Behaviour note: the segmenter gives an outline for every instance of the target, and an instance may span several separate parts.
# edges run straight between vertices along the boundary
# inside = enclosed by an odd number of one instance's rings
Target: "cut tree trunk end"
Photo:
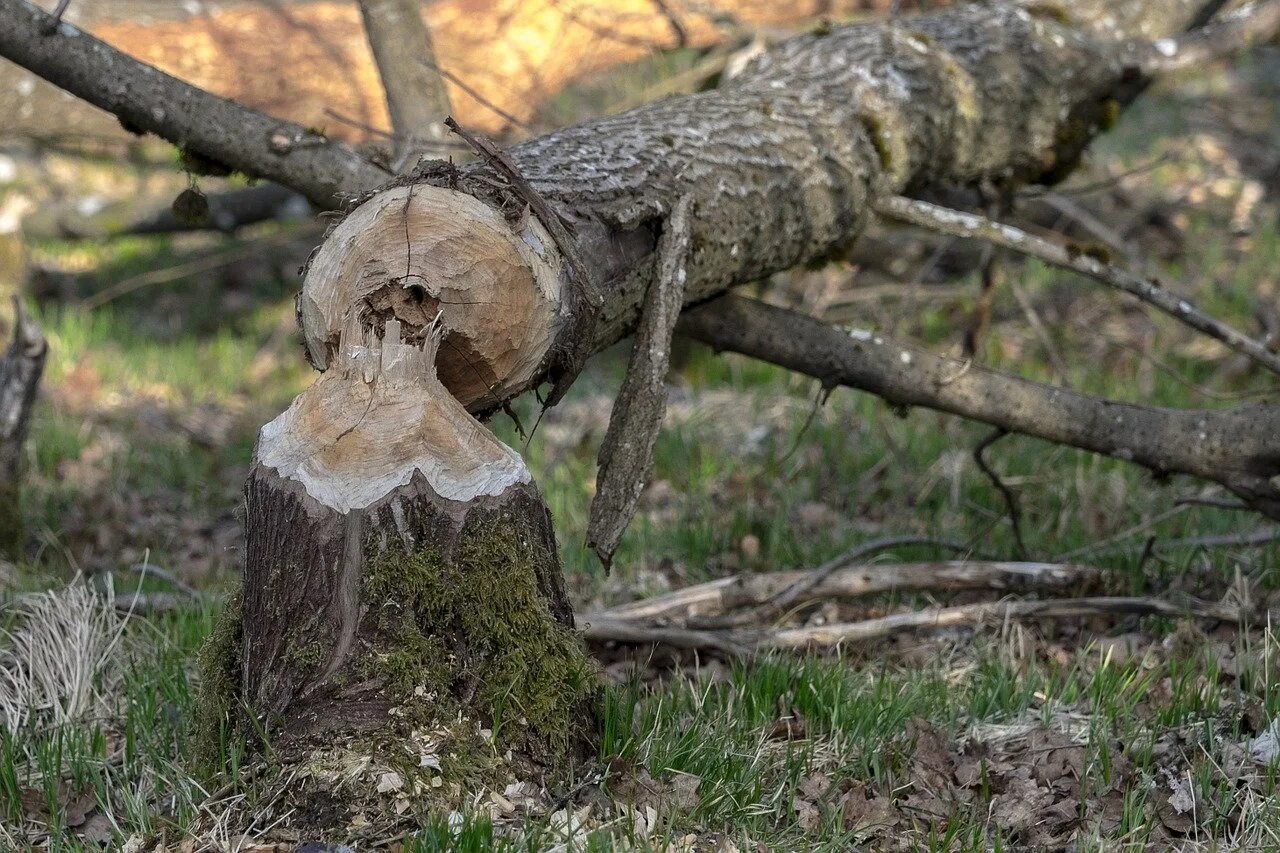
[[[404,341],[400,321],[388,319],[376,333],[353,313],[326,372],[262,433],[246,490],[247,534],[244,590],[203,656],[205,756],[228,736],[265,731],[275,761],[307,768],[289,799],[300,807],[295,824],[302,828],[346,827],[356,813],[398,815],[391,800],[409,797],[417,807],[460,807],[469,790],[566,768],[592,746],[596,670],[572,624],[549,513],[522,459],[479,424],[436,378],[434,364],[443,329],[434,323]],[[352,775],[352,760],[367,770]]]

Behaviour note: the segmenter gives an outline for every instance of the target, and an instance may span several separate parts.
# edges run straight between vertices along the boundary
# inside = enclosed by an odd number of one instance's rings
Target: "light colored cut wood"
[[[549,234],[534,216],[525,216],[515,230],[497,211],[471,196],[435,186],[399,186],[380,192],[354,210],[328,237],[309,264],[300,299],[300,314],[308,351],[315,366],[326,370],[352,317],[360,328],[380,328],[390,316],[400,321],[407,341],[415,342],[437,321],[443,338],[435,365],[441,383],[468,408],[494,408],[539,370],[558,326],[562,263]]]
[[[475,420],[438,380],[432,365],[443,329],[430,328],[420,343],[401,343],[401,323],[388,320],[382,341],[370,329],[357,327],[353,324],[342,336],[344,346],[330,369],[296,399],[289,409],[261,429],[257,454],[259,461],[285,478],[299,482],[313,499],[341,513],[366,508],[420,473],[441,498],[462,502],[500,494],[511,485],[531,482],[531,476],[521,457]]]

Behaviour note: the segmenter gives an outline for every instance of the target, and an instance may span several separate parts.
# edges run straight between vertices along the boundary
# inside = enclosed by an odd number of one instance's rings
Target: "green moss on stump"
[[[395,742],[417,728],[452,727],[466,718],[493,730],[493,745],[523,754],[541,765],[554,766],[591,739],[599,671],[576,632],[555,617],[540,587],[540,578],[558,576],[559,568],[532,524],[511,515],[483,513],[469,520],[447,560],[435,547],[408,552],[398,549],[369,554],[361,586],[362,623],[346,663],[327,679],[340,693],[346,684],[376,684],[393,707],[384,727],[353,734],[376,754],[379,741]],[[199,656],[200,685],[194,727],[200,766],[217,771],[230,742],[252,740],[262,725],[248,720],[240,697],[243,630],[240,595],[230,600]],[[314,641],[291,644],[283,659],[294,669],[314,676],[329,658],[330,644]],[[316,637],[323,632],[311,629],[302,635]],[[371,549],[381,537],[370,537]]]
[[[361,663],[363,675],[380,677],[387,696],[415,714],[434,716],[437,721],[462,715],[490,720],[499,743],[537,750],[552,759],[567,753],[586,719],[597,690],[597,669],[576,633],[553,616],[537,582],[548,559],[523,525],[501,517],[467,528],[452,559],[444,561],[436,550],[386,551],[372,558],[364,580],[363,601],[379,620],[380,642]],[[422,701],[423,694],[435,694],[431,703]]]
[[[203,645],[197,659],[199,686],[193,721],[194,753],[198,767],[208,773],[221,770],[228,744],[241,739],[242,732],[239,694],[242,654],[241,594],[237,592],[229,600],[217,620],[213,631]]]

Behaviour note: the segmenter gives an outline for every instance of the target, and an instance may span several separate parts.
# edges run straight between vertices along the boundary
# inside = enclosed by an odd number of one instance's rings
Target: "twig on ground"
[[[864,564],[835,560],[816,569],[760,573],[724,578],[602,611],[598,616],[639,624],[674,619],[705,618],[741,607],[758,607],[756,625],[771,618],[771,614],[803,602],[863,596],[895,591],[988,589],[1001,590],[1036,588],[1060,589],[1096,576],[1096,571],[1086,566],[1060,563],[1026,563],[972,560],[890,564]],[[704,626],[713,625],[709,620],[700,623]]]
[[[907,535],[882,537],[860,545],[805,574],[751,610],[699,623],[706,627],[727,627],[746,624],[759,624],[770,621],[802,602],[852,594],[859,595],[875,591],[871,573],[865,571],[853,582],[853,586],[837,584],[824,595],[816,594],[816,590],[822,589],[837,571],[855,566],[860,561],[882,552],[905,546],[930,546],[954,552],[965,552],[971,550],[967,544],[928,537]],[[923,576],[916,575],[915,582],[947,585],[956,579],[947,571],[960,563],[928,564]],[[903,581],[910,587],[913,569],[907,568],[897,572],[889,572],[884,576],[899,590]],[[745,599],[741,591],[726,598],[732,606],[754,603]],[[937,571],[937,579],[929,579],[930,570]],[[774,578],[773,573],[757,576],[761,578]],[[970,567],[978,564],[965,563]]]
[[[583,616],[583,635],[592,642],[648,643],[737,654],[775,650],[833,649],[850,644],[921,630],[1004,623],[1012,620],[1046,618],[1071,618],[1106,615],[1155,615],[1212,619],[1225,622],[1260,622],[1271,614],[1257,614],[1235,606],[1196,601],[1177,603],[1157,598],[1125,597],[1077,598],[991,602],[951,606],[897,614],[855,622],[772,630],[705,630],[644,626],[602,614]]]
[[[1247,616],[1240,608],[1196,601],[1180,604],[1156,598],[1126,597],[1094,597],[1089,598],[1010,601],[961,605],[892,615],[858,622],[789,629],[764,634],[757,644],[759,648],[794,649],[831,647],[853,642],[881,638],[913,630],[968,626],[1037,618],[1070,618],[1112,614],[1121,615],[1155,615],[1214,619],[1226,622],[1239,622]]]
[[[875,208],[882,215],[952,236],[983,239],[993,244],[1081,274],[1133,296],[1193,329],[1217,340],[1275,373],[1280,374],[1280,354],[1274,353],[1264,344],[1195,308],[1189,301],[1166,290],[1156,281],[1145,279],[1113,264],[1104,258],[1090,256],[1087,247],[1064,246],[981,216],[903,197],[892,197],[876,201]]]
[[[1021,510],[1017,497],[998,474],[990,466],[985,458],[985,451],[1001,439],[1008,435],[1008,431],[998,427],[974,448],[973,458],[982,472],[1001,493],[1005,501],[1019,556],[1024,559],[1029,555],[1021,530]]]

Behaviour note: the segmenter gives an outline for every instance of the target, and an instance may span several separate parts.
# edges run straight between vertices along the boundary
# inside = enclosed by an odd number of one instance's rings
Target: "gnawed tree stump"
[[[414,198],[406,188],[385,205],[361,207],[312,261],[299,304],[305,328],[332,313],[339,326],[310,357],[329,369],[280,416],[263,428],[246,490],[247,526],[243,592],[204,654],[204,735],[208,746],[220,735],[265,732],[274,748],[310,765],[337,748],[377,767],[392,767],[401,781],[440,770],[411,749],[427,737],[471,744],[461,752],[497,756],[529,773],[559,767],[594,741],[595,668],[574,629],[549,513],[523,460],[472,417],[459,397],[482,396],[512,373],[536,369],[521,355],[547,335],[544,289],[558,283],[530,273],[530,244],[489,207],[458,192]],[[440,253],[399,244],[341,240],[345,229],[370,215],[403,220],[382,233],[402,233],[408,222],[447,242],[454,232],[488,237],[485,262],[450,268]],[[443,317],[469,312],[485,315],[469,338],[465,319],[445,328]],[[306,820],[325,826],[350,817],[341,808]],[[453,768],[454,777],[477,780],[475,768]]]

